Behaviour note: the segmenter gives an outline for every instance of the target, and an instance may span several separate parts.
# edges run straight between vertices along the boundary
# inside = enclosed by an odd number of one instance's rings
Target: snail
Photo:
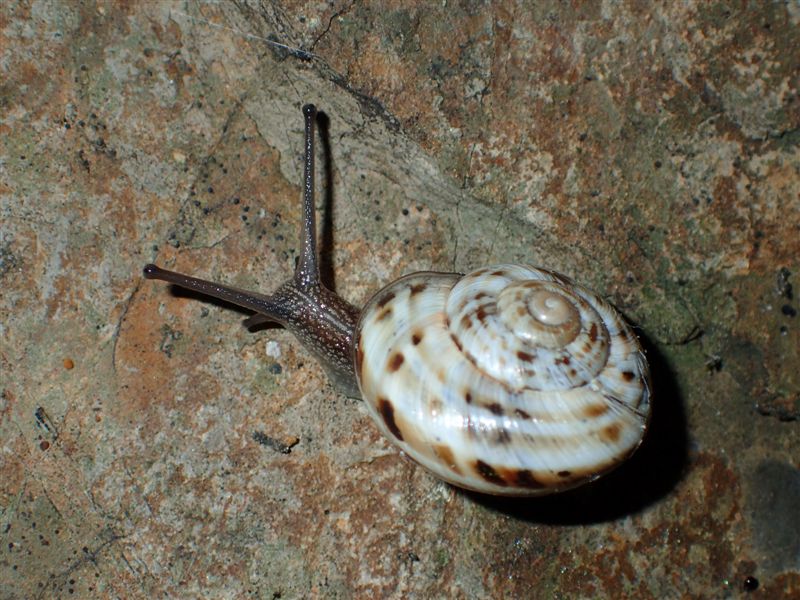
[[[267,296],[167,271],[151,264],[144,267],[144,277],[161,280],[256,311],[245,323],[277,322],[293,332],[322,365],[336,389],[350,397],[362,397],[380,431],[405,453],[442,480],[459,487],[494,495],[533,496],[561,491],[593,480],[626,460],[642,442],[650,414],[649,368],[637,337],[616,310],[598,296],[563,275],[541,268],[504,264],[481,268],[468,274],[423,272],[403,276],[377,292],[360,311],[321,283],[317,254],[314,197],[314,130],[316,107],[303,106],[305,120],[303,213],[300,254],[293,278]]]

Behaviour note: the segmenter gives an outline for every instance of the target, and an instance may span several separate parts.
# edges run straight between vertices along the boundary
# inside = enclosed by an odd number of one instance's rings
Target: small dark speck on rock
[[[791,273],[786,267],[782,267],[778,273],[776,283],[776,293],[790,301],[793,297],[792,284],[788,281]]]
[[[705,363],[705,366],[708,372],[718,372],[722,370],[723,366],[723,362],[721,356],[716,354],[709,356]]]
[[[781,308],[781,312],[785,315],[791,317],[793,317],[797,315],[797,310],[790,305],[788,304],[784,304]]]
[[[282,373],[282,368],[280,364],[278,363],[274,363],[269,366],[268,369],[271,374],[278,375]]]
[[[290,454],[293,447],[299,443],[299,438],[292,438],[284,442],[274,438],[260,431],[254,431],[252,435],[253,440],[261,444],[283,454]]]
[[[757,590],[759,586],[759,582],[758,579],[752,576],[748,576],[743,583],[743,589],[748,592]]]

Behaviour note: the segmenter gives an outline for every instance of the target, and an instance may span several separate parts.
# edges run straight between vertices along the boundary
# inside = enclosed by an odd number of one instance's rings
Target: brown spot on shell
[[[505,275],[505,271],[500,269],[495,269],[497,270],[492,271],[490,275],[499,277]]]
[[[395,296],[395,292],[387,292],[384,296],[380,298],[376,304],[377,308],[384,308],[387,304],[393,300]]]
[[[396,423],[394,416],[394,408],[391,402],[385,398],[378,398],[378,409],[387,427],[394,437],[403,442],[403,435]]]
[[[410,293],[411,297],[421,292],[426,289],[427,285],[426,283],[420,282],[421,283],[417,283],[410,286]]]
[[[474,296],[475,300],[480,300],[486,297],[488,297],[488,294],[485,292],[479,292]]]
[[[489,411],[498,416],[502,416],[505,412],[501,404],[495,402],[486,406]]]
[[[620,425],[615,423],[607,426],[601,431],[600,436],[603,441],[610,443],[617,443],[619,440],[621,432],[621,428]]]
[[[451,334],[451,338],[453,342],[456,346],[459,352],[462,352],[462,346],[460,342],[456,337],[455,335]]]
[[[498,429],[494,438],[494,443],[498,445],[508,445],[511,441],[511,436],[508,430],[504,428]]]
[[[564,471],[560,471],[556,474],[561,478],[566,479],[571,477],[572,475],[571,471],[567,470],[562,470]]]
[[[443,401],[439,398],[434,397],[430,399],[429,404],[429,409],[432,414],[441,413],[444,407]]]
[[[420,343],[423,337],[423,332],[421,331],[415,331],[412,335],[412,344],[416,346]]]
[[[433,447],[434,452],[441,462],[446,465],[457,474],[461,474],[461,470],[456,463],[454,454],[451,448],[444,444],[434,444]]]
[[[465,314],[461,319],[461,320],[460,324],[463,329],[470,329],[472,325],[472,319],[470,314]]]
[[[472,396],[472,395],[468,390],[464,395],[465,402],[468,404],[471,404],[473,399]]]
[[[591,418],[597,418],[608,412],[609,406],[605,404],[594,404],[586,407],[583,412],[586,417]]]
[[[627,382],[629,382],[633,380],[635,376],[636,375],[632,372],[628,371],[625,371],[621,373],[622,379]]]
[[[356,372],[361,375],[363,368],[364,353],[363,346],[363,340],[359,335],[358,341],[356,347],[356,354],[355,358],[356,364]]]
[[[480,307],[477,311],[476,316],[478,320],[482,323],[484,323],[486,319],[487,313],[484,307]]]
[[[522,351],[518,351],[516,354],[519,359],[526,362],[534,362],[536,358],[535,356],[529,353]]]
[[[494,468],[488,464],[480,460],[477,460],[474,465],[475,471],[486,481],[493,484],[504,487],[508,485],[506,481],[502,478]]]
[[[597,341],[598,331],[597,325],[596,323],[592,323],[589,333],[589,338],[592,343],[594,343]]]
[[[393,307],[390,306],[386,307],[378,314],[376,318],[376,322],[378,322],[382,321],[388,317],[392,314],[392,308]]]
[[[530,470],[521,469],[519,470],[509,470],[507,474],[504,473],[505,478],[510,481],[515,487],[530,488],[534,489],[546,487],[546,485],[536,479]]]
[[[556,364],[560,363],[564,365],[568,365],[572,362],[570,356],[566,355],[556,359]]]
[[[531,417],[530,414],[525,411],[521,409],[515,409],[514,414],[518,417],[525,420],[530,420]]]
[[[516,311],[517,313],[517,315],[521,317],[526,315],[527,311],[524,306],[518,306]]]
[[[388,361],[387,366],[389,372],[393,373],[399,370],[404,362],[404,355],[398,351],[391,355]]]

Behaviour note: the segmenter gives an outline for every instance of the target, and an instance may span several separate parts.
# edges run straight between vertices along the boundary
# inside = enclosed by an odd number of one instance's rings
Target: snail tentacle
[[[305,128],[304,149],[303,217],[300,230],[301,247],[293,278],[269,295],[260,294],[162,269],[152,264],[144,266],[143,275],[149,279],[158,279],[232,303],[257,313],[246,320],[245,325],[249,327],[264,322],[276,322],[288,329],[307,347],[322,365],[337,389],[348,396],[357,397],[359,393],[352,361],[352,348],[355,325],[360,311],[330,290],[321,282],[316,237],[316,223],[314,199],[314,172],[315,160],[314,126],[317,112],[315,105],[308,104],[303,107]]]

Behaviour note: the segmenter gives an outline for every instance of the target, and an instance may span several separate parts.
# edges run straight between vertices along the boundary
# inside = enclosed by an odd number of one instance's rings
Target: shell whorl
[[[447,299],[446,311],[454,339],[469,359],[487,375],[501,381],[513,390],[559,390],[584,385],[593,379],[607,362],[609,346],[605,318],[614,313],[600,314],[589,296],[568,279],[547,271],[516,265],[507,265],[500,268],[481,269],[462,278],[453,288]]]
[[[649,415],[649,389],[647,365],[636,337],[615,309],[590,291],[551,271],[516,265],[498,265],[467,274],[417,273],[397,280],[376,294],[365,306],[356,329],[355,362],[361,393],[380,429],[406,453],[440,477],[460,487],[504,495],[540,495],[572,487],[608,471],[632,453],[642,440]]]

